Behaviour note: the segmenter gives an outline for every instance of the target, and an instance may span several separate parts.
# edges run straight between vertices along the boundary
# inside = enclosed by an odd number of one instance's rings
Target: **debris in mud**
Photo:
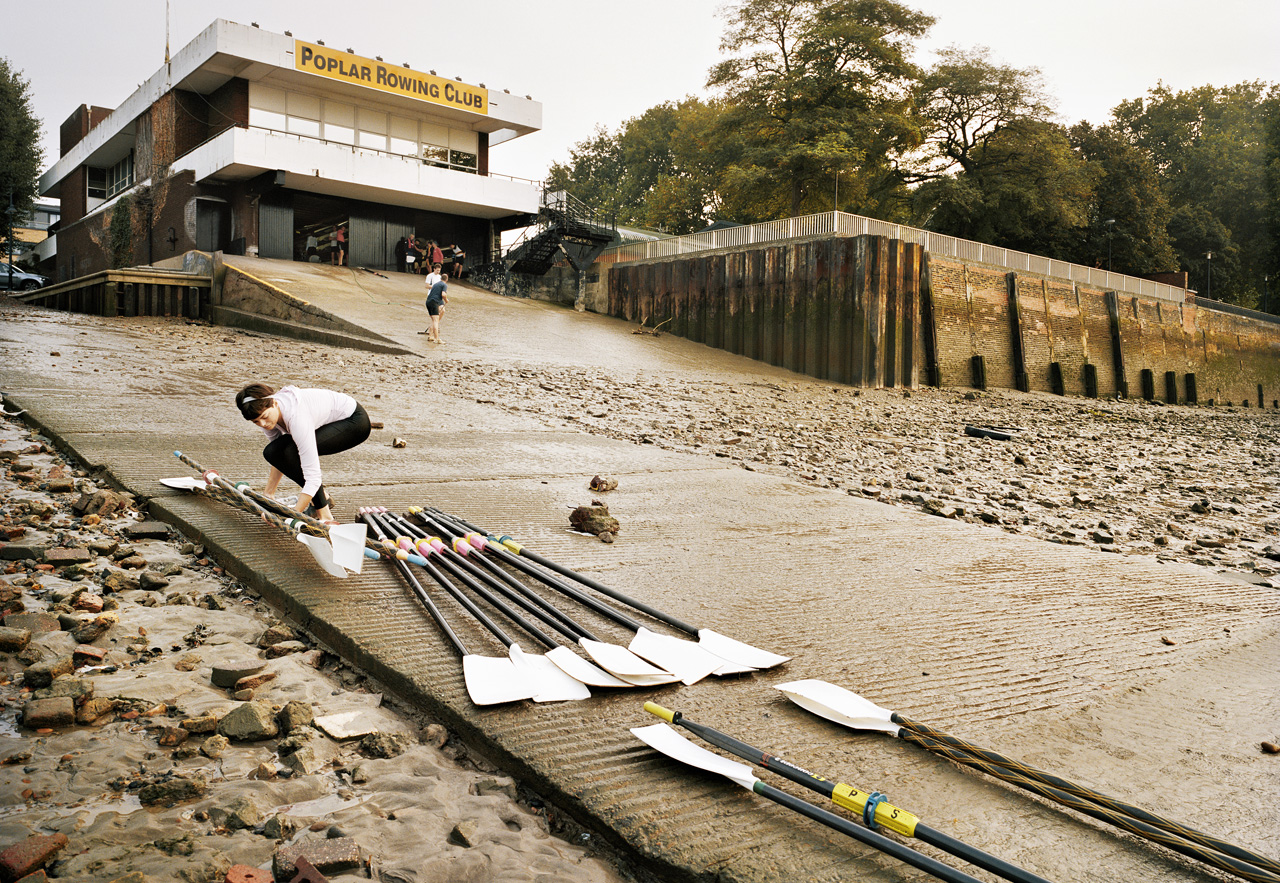
[[[593,501],[593,505],[576,507],[570,515],[570,522],[574,529],[586,533],[598,536],[603,533],[615,535],[620,531],[620,521],[609,514],[608,507],[598,501]]]
[[[596,475],[590,480],[589,487],[592,491],[605,492],[613,490],[618,487],[618,481],[612,478]]]

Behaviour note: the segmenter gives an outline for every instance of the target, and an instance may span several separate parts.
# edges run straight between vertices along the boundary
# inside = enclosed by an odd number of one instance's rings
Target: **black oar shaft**
[[[565,635],[575,642],[582,636],[583,630],[572,620],[477,552],[473,555],[463,555],[451,549],[448,553],[449,560],[464,568],[473,576],[551,628]],[[430,539],[424,531],[399,517],[389,516],[391,524],[412,538]],[[547,646],[559,646],[552,640]]]
[[[778,756],[764,751],[711,727],[691,721],[679,712],[672,712],[652,702],[645,702],[645,710],[676,725],[686,728],[708,742],[743,759],[750,761],[824,796],[843,808],[856,812],[863,812],[870,794],[840,783],[834,783]],[[925,824],[913,815],[885,803],[879,808],[873,808],[874,819],[899,834],[911,836],[1009,880],[1025,883],[1050,883],[1046,879],[963,842]],[[879,809],[883,809],[885,818],[881,821]]]
[[[1255,883],[1280,883],[1280,877],[1251,863],[1212,850],[1174,835],[1120,812],[1115,811],[985,760],[978,756],[904,727],[898,732],[899,737],[912,742],[933,752],[1051,800],[1078,812],[1108,823],[1177,852]]]
[[[903,862],[950,883],[979,883],[977,878],[920,853],[891,839],[757,780],[752,788],[754,792],[783,806],[885,853]]]
[[[1150,825],[1156,828],[1273,873],[1280,873],[1280,862],[1239,847],[1215,837],[1118,799],[1025,764],[894,713],[892,720],[905,729],[967,753],[993,765],[1007,769],[1021,776],[1041,783]]]
[[[391,558],[415,594],[442,631],[463,657],[470,655],[465,645],[457,635],[429,596],[425,589],[412,573],[405,562],[395,558]],[[377,533],[380,529],[368,518],[367,514],[361,514],[361,520]]]
[[[468,597],[448,580],[443,573],[424,557],[424,568],[449,595],[493,634],[506,647],[510,647],[514,642],[500,626],[495,622]],[[380,537],[389,542],[394,542],[390,536],[390,531],[378,519],[376,514],[366,513],[369,519],[367,523],[373,524]]]
[[[637,631],[644,625],[631,617],[587,594],[566,582],[534,566],[529,562],[523,560],[498,542],[497,538],[488,536],[488,547],[501,561],[533,578],[579,602],[609,619],[633,631]],[[454,521],[453,533],[458,536],[463,536],[463,530],[457,526],[461,523]],[[445,519],[450,518],[437,510],[431,510]],[[447,519],[439,522],[447,526]]]
[[[595,580],[556,563],[524,547],[510,537],[495,538],[486,531],[455,516],[448,515],[434,508],[432,511],[451,519],[456,523],[476,532],[487,535],[491,541],[505,545],[509,542],[515,545],[518,550],[518,555],[525,557],[561,575],[574,580],[618,601],[670,625],[696,638],[699,634],[698,629],[672,615],[659,610]]]

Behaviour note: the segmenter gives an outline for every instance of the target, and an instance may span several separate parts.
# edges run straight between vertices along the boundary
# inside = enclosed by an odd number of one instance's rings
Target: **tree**
[[[0,58],[0,201],[0,239],[4,241],[6,258],[12,238],[12,227],[33,212],[43,154],[39,146],[40,124],[31,107],[30,86],[5,58]],[[10,197],[14,211],[8,212]]]
[[[1168,227],[1182,269],[1190,271],[1193,284],[1204,290],[1206,264],[1213,265],[1213,298],[1250,306],[1258,304],[1263,288],[1263,278],[1276,261],[1275,242],[1268,223],[1267,170],[1268,126],[1280,99],[1280,87],[1259,81],[1218,88],[1207,86],[1175,93],[1161,83],[1144,97],[1121,103],[1113,112],[1116,130],[1151,157],[1173,212]]]
[[[987,48],[966,50],[953,46],[941,51],[937,64],[920,79],[916,100],[926,124],[923,157],[913,177],[916,181],[934,178],[958,169],[970,173],[976,172],[977,155],[995,135],[1015,123],[1026,121],[1049,121],[1053,111],[1043,91],[1040,72],[1037,68],[1019,69],[994,63]]]
[[[919,144],[920,130],[909,93],[918,72],[908,57],[914,40],[924,34],[934,19],[889,0],[744,0],[724,13],[729,24],[720,49],[730,56],[711,69],[707,85],[720,91],[726,101],[720,137],[736,142],[741,153],[724,171],[722,179],[727,211],[741,221],[761,220],[827,209],[837,173],[841,174],[842,207],[865,213],[873,210],[902,183],[893,172],[892,157]]]
[[[566,189],[585,202],[614,216],[619,222],[664,228],[677,233],[691,232],[704,226],[720,205],[717,182],[725,145],[715,137],[720,107],[691,97],[679,102],[659,105],[624,123],[615,135],[599,128],[594,137],[571,149],[569,165],[553,163],[546,185],[551,189]]]
[[[920,186],[916,192],[917,213],[929,230],[1067,261],[1078,254],[1087,229],[1097,173],[1072,148],[1065,131],[1056,124],[1033,120],[1018,120],[999,129],[970,151],[974,170],[936,179]]]
[[[1147,155],[1109,127],[1094,127],[1083,121],[1070,129],[1071,143],[1098,176],[1080,249],[1068,258],[1077,263],[1138,275],[1173,271],[1179,266],[1169,233],[1172,212],[1153,164]]]

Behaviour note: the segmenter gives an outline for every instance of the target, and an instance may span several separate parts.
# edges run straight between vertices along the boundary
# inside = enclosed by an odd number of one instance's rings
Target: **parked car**
[[[7,263],[0,263],[0,290],[20,291],[31,291],[42,287],[48,284],[50,280],[44,276],[22,270],[16,266],[12,266]]]

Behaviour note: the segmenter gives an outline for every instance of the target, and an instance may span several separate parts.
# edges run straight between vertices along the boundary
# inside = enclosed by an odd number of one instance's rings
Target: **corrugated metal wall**
[[[259,257],[289,260],[293,260],[293,205],[271,204],[264,200],[259,203]]]

